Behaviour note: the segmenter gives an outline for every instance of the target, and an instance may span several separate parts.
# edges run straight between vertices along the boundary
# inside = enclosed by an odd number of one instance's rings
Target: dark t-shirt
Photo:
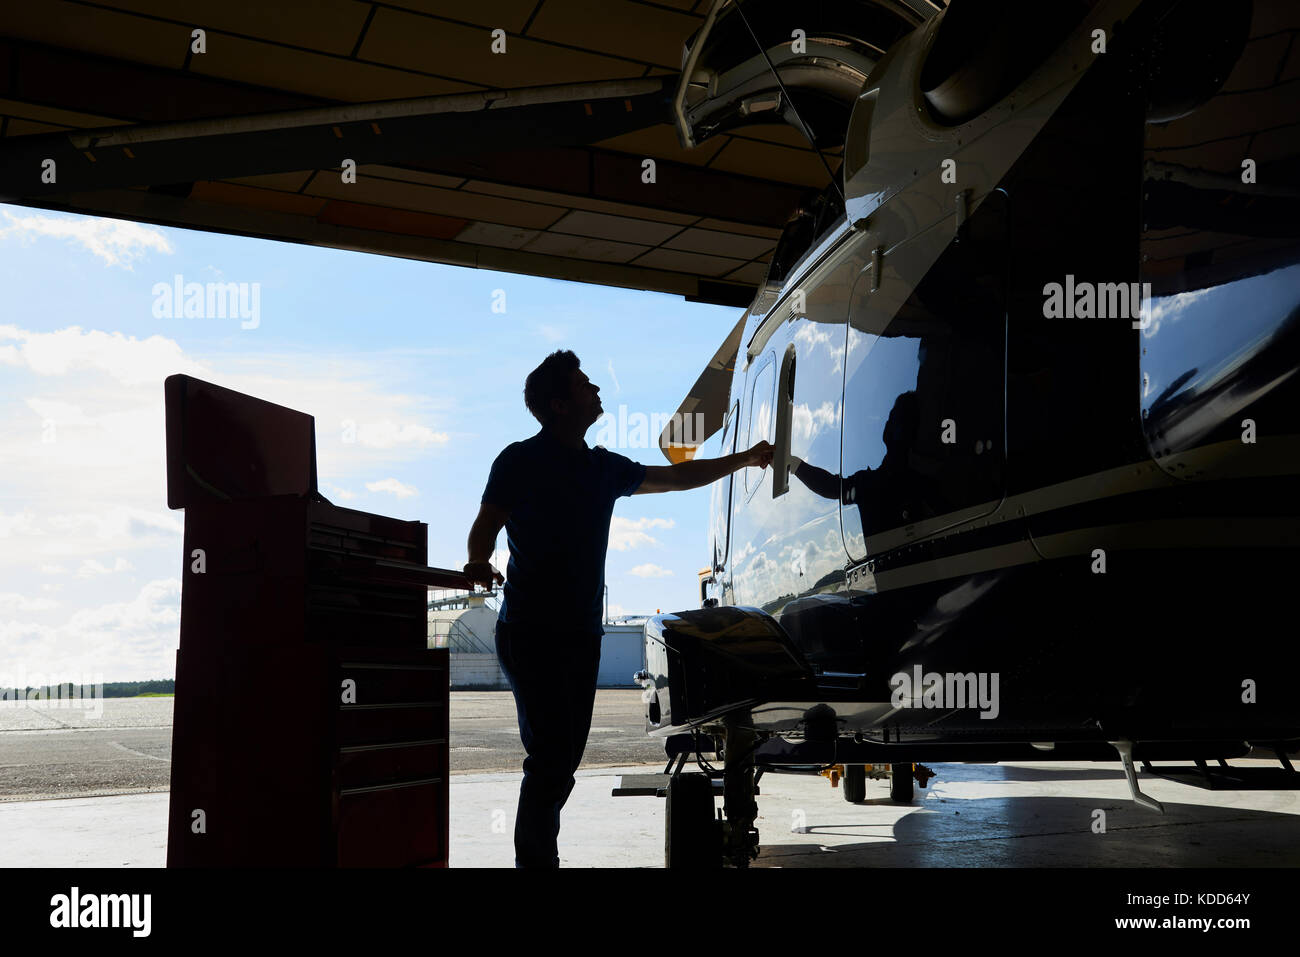
[[[568,448],[543,429],[531,438],[508,445],[494,461],[481,501],[509,511],[505,527],[510,554],[499,620],[511,624],[546,624],[602,633],[605,562],[613,507],[617,497],[634,494],[644,479],[646,466],[600,447]]]

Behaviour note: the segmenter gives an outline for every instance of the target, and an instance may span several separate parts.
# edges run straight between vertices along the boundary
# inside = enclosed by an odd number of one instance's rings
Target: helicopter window
[[[845,209],[836,185],[832,183],[818,195],[810,197],[805,196],[787,221],[777,245],[769,267],[766,283],[781,285],[794,272],[794,268],[845,215]]]

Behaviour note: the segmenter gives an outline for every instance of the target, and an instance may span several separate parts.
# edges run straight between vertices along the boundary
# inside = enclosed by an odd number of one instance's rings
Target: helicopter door
[[[1003,498],[1005,465],[1005,407],[1007,194],[998,189],[986,197],[966,224],[959,241],[950,241],[930,266],[926,233],[877,254],[857,278],[850,297],[841,460],[841,516],[846,548],[853,562],[872,558],[991,513]]]

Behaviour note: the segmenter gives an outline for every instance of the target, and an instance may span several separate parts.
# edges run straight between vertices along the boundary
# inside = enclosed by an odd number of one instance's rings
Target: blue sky
[[[610,413],[670,414],[739,316],[738,309],[683,302],[677,297],[0,205],[0,476],[0,670],[0,686],[14,678],[130,680],[172,676],[178,634],[183,513],[166,509],[163,378],[181,371],[315,415],[319,473],[323,493],[338,505],[430,524],[430,565],[459,568],[490,464],[501,448],[538,430],[522,401],[523,379],[549,351],[574,349]],[[675,610],[697,605],[696,571],[706,563],[707,489],[619,499],[615,509],[607,568],[612,615]],[[172,284],[177,273],[187,282],[258,283],[258,324],[236,318],[156,318],[154,285]],[[638,462],[665,464],[658,449],[610,446]],[[505,571],[504,531],[496,563]],[[492,311],[502,290],[506,311]],[[702,454],[717,455],[716,436]],[[599,423],[586,436],[594,445]]]

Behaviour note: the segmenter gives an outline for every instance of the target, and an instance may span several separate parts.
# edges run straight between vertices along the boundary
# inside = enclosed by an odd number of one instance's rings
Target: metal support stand
[[[1133,761],[1133,742],[1126,740],[1107,742],[1119,752],[1133,801],[1139,805],[1164,815],[1164,808],[1162,804],[1154,799],[1142,793],[1138,785],[1137,776]]]
[[[757,805],[755,799],[755,770],[753,757],[758,741],[757,736],[749,725],[752,719],[748,711],[728,717],[725,722],[726,729],[725,762],[723,784],[725,818],[724,833],[724,854],[736,868],[747,868],[758,852],[758,832],[752,825],[757,816]]]

